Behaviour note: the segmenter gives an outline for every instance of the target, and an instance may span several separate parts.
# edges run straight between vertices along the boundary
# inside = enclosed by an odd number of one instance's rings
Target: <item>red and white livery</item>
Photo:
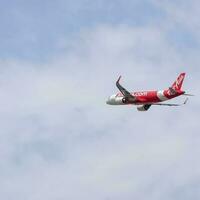
[[[132,92],[128,92],[125,88],[121,86],[119,82],[121,78],[121,75],[115,84],[120,91],[121,92],[110,96],[107,101],[106,103],[110,105],[127,105],[132,104],[137,106],[138,111],[147,111],[152,105],[169,106],[179,106],[184,104],[171,104],[161,103],[161,102],[169,100],[179,96],[182,95],[193,96],[189,94],[184,93],[186,92],[181,89],[185,77],[185,73],[181,73],[176,80],[172,85],[172,86],[167,89],[158,91],[150,91]],[[185,105],[188,99],[186,99],[184,103]]]

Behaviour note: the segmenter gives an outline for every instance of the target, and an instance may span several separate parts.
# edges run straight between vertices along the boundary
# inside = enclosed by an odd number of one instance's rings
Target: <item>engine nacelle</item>
[[[152,106],[148,104],[145,105],[143,105],[137,106],[137,110],[140,111],[146,111]]]

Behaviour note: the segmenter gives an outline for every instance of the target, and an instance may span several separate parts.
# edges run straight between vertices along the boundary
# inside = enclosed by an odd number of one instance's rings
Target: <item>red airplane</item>
[[[187,103],[188,97],[183,104],[173,104],[159,103],[182,95],[190,96],[194,96],[190,94],[186,94],[185,91],[181,90],[182,85],[185,77],[185,73],[181,73],[173,84],[172,86],[165,90],[156,91],[152,91],[132,92],[133,93],[128,92],[125,88],[121,86],[119,82],[121,78],[121,75],[119,78],[116,83],[117,88],[119,89],[120,93],[115,94],[110,96],[107,101],[106,103],[110,105],[131,105],[129,104],[137,105],[137,110],[140,111],[147,111],[152,105],[169,106],[179,106]]]

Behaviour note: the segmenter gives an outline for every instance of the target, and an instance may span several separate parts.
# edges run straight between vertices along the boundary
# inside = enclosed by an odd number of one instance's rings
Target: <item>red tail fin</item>
[[[172,88],[175,90],[181,90],[182,85],[185,77],[185,73],[181,73],[175,82],[173,83]]]

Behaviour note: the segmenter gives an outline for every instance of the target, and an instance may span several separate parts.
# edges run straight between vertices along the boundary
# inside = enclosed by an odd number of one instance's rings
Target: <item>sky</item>
[[[172,1],[144,0],[94,0],[54,0],[22,0],[6,1],[0,0],[0,125],[0,198],[6,200],[45,200],[78,200],[82,199],[93,200],[130,200],[134,199],[143,200],[180,200],[200,200],[200,163],[199,159],[200,147],[199,101],[200,47],[200,3],[196,0],[186,1],[176,0]],[[168,88],[174,81],[180,72],[186,72],[186,78],[183,85],[184,90],[195,95],[189,99],[188,104],[177,108],[153,107],[147,112],[138,112],[135,106],[110,106],[105,103],[109,95],[118,92],[114,82],[122,74],[122,85],[130,91],[161,89]],[[186,98],[180,97],[170,102],[182,103]]]

